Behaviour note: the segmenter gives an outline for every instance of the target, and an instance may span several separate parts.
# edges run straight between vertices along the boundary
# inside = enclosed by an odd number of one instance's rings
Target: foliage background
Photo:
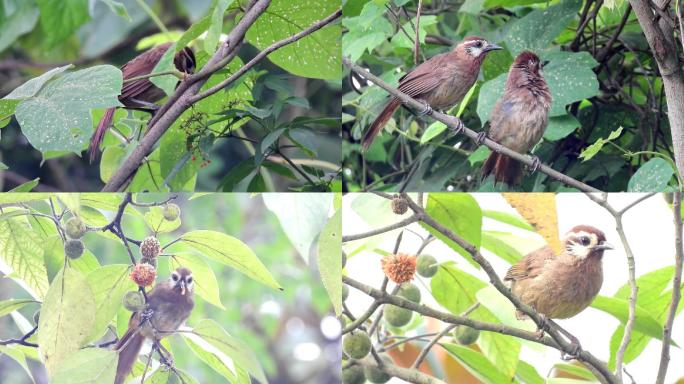
[[[37,0],[5,0],[0,5],[0,98],[28,80],[56,67],[74,63],[77,70],[100,64],[122,65],[145,49],[145,44],[166,39],[140,5],[143,0],[49,2]],[[340,58],[308,48],[285,49],[272,55],[283,65],[277,66],[267,58],[245,76],[244,82],[228,93],[222,92],[197,104],[192,113],[207,112],[218,113],[232,108],[251,111],[264,121],[252,121],[243,126],[245,137],[253,139],[259,153],[258,143],[278,124],[289,123],[299,116],[328,120],[295,124],[302,148],[292,147],[285,152],[294,159],[314,160],[304,166],[306,171],[329,182],[318,189],[331,190],[330,181],[337,173],[341,160],[339,134],[340,98],[339,64],[332,65],[334,74],[327,69]],[[1,130],[0,161],[5,169],[0,181],[3,190],[9,190],[31,180],[40,179],[37,190],[90,191],[101,189],[106,173],[116,166],[121,154],[113,149],[104,162],[91,164],[73,153],[34,150],[14,118]],[[281,191],[303,186],[302,178],[281,161],[273,166],[268,160],[269,172],[237,186],[235,178],[240,181],[254,169],[239,164],[253,156],[254,147],[244,139],[218,139],[214,145],[202,143],[206,156],[198,152],[172,187],[173,191],[188,190],[262,191],[267,189]],[[278,40],[296,32],[294,25],[303,28],[331,13],[340,4],[332,0],[309,0],[302,3],[298,14],[289,14],[286,0],[277,0],[272,2],[260,25],[255,25],[253,30],[261,30],[261,44],[253,31],[237,57],[245,64],[270,42],[263,37],[264,33]],[[237,5],[246,1],[208,0],[145,0],[175,38],[213,11],[217,3]],[[170,165],[162,164],[162,175],[166,175],[180,158],[185,147],[185,137],[168,133],[162,142],[162,159],[172,157]],[[204,40],[200,38],[193,46],[200,63],[206,61],[207,55],[201,51]],[[160,183],[134,183],[133,190],[158,190]],[[112,3],[124,5],[130,20],[116,13],[121,8],[109,8]],[[228,17],[218,32],[229,33],[232,24]],[[120,142],[109,134],[104,145],[115,145]],[[95,109],[93,127],[97,125],[102,110]],[[333,35],[339,31],[339,24],[327,27]],[[84,93],[101,85],[86,83]],[[173,149],[171,139],[180,141],[181,149]],[[147,119],[149,114],[136,112],[135,117]],[[176,123],[170,131],[188,128]],[[283,136],[283,146],[295,144]],[[317,71],[298,64],[303,60]],[[320,33],[311,37],[324,41]],[[225,78],[227,74],[223,70],[217,77]],[[238,59],[229,67],[235,71]],[[181,120],[187,120],[190,113],[186,113]],[[196,182],[192,176],[199,170]],[[336,50],[334,42],[329,49]]]
[[[334,317],[330,300],[321,282],[317,267],[315,245],[307,256],[301,256],[295,245],[307,240],[315,243],[310,234],[303,233],[298,237],[287,237],[277,215],[267,208],[262,197],[243,194],[215,194],[187,200],[191,195],[180,195],[176,201],[181,207],[182,226],[172,233],[160,234],[159,238],[163,246],[176,237],[178,233],[199,229],[219,231],[242,240],[252,249],[282,287],[283,291],[272,289],[226,266],[205,258],[216,276],[223,310],[196,296],[196,305],[187,323],[191,327],[201,319],[212,318],[232,335],[247,344],[259,359],[271,383],[319,383],[337,379],[339,367],[339,323]],[[222,382],[226,380],[192,353],[179,335],[170,338],[175,364],[203,383]],[[84,238],[84,243],[101,264],[125,264],[131,262],[121,243],[98,233],[88,232]],[[4,349],[0,351],[0,383],[46,383],[45,369],[38,361],[27,360],[36,381],[28,378],[26,372],[13,360],[3,353]],[[332,206],[332,194],[305,195],[271,194],[268,198],[271,204],[292,204],[292,198],[308,199],[312,203],[310,211],[303,210],[293,217],[314,220],[321,214],[319,207]],[[14,322],[23,317],[30,320],[38,305],[30,304],[11,316],[0,317],[0,340],[23,335]],[[0,300],[30,298],[24,290],[4,273],[0,273]],[[139,239],[150,234],[149,228],[139,219],[124,219],[124,229],[130,238]],[[168,278],[167,258],[161,256],[158,268],[159,273],[157,281]],[[139,201],[164,201],[169,195],[137,195]],[[120,318],[127,324],[130,313],[120,308]],[[49,210],[46,204],[30,203],[31,206]],[[35,348],[15,346],[27,351],[35,353]],[[196,277],[196,284],[203,283]]]
[[[626,1],[467,0],[463,1],[425,0],[420,24],[421,54],[419,62],[445,51],[468,35],[481,36],[506,48],[487,55],[473,93],[464,102],[461,118],[467,127],[481,131],[496,100],[500,97],[509,67],[514,57],[524,49],[532,50],[549,62],[543,70],[554,99],[544,140],[534,152],[544,163],[563,173],[604,191],[659,191],[676,184],[671,141],[660,74],[635,16]],[[404,108],[365,154],[365,164],[358,144],[362,134],[385,105],[387,94],[377,87],[367,87],[364,80],[355,77],[345,84],[343,100],[344,172],[346,190],[355,191],[370,185],[375,189],[416,191],[454,190],[477,191],[503,190],[503,186],[494,187],[491,179],[481,183],[479,170],[489,151],[486,147],[477,148],[472,141],[444,133],[445,126],[416,118]],[[413,67],[413,46],[417,0],[346,0],[344,4],[343,54],[395,85],[399,78]],[[540,173],[526,177],[517,191],[564,191],[568,188]],[[414,173],[409,181],[405,176],[411,169]],[[355,92],[351,83],[363,93]],[[610,137],[610,144],[603,142]]]
[[[605,231],[607,239],[616,249],[605,254],[603,259],[604,281],[599,296],[614,297],[627,280],[628,273],[625,252],[615,228],[613,217],[582,194],[564,193],[555,195],[555,209],[538,203],[536,214],[545,237],[521,227],[525,222],[517,211],[499,194],[477,193],[466,196],[462,194],[426,193],[425,202],[431,195],[460,208],[457,212],[441,212],[442,221],[451,218],[447,226],[477,246],[501,278],[515,260],[543,245],[550,237],[562,235],[577,224],[589,224]],[[475,311],[472,318],[487,321],[500,321],[507,325],[535,331],[534,323],[515,320],[513,306],[489,285],[487,275],[462,255],[439,240],[433,240],[422,253],[434,256],[443,267],[431,280],[417,276],[414,282],[422,291],[422,304],[458,315],[477,297],[491,314]],[[624,229],[635,257],[637,279],[660,270],[660,280],[666,283],[665,289],[658,289],[654,278],[649,282],[639,280],[638,304],[655,316],[662,313],[662,308],[651,295],[655,293],[670,297],[674,255],[674,228],[671,208],[660,194],[647,199],[627,212],[624,217]],[[553,370],[554,365],[563,363],[557,350],[506,336],[483,338],[488,332],[481,331],[477,345],[470,346],[501,372],[511,369],[517,374],[521,373],[520,361],[529,363],[541,377],[569,377]],[[597,308],[598,301],[573,318],[556,321],[580,340],[582,347],[604,361],[614,361],[617,344],[612,341],[616,330],[625,322],[628,301],[623,301],[624,318],[619,319]],[[344,244],[343,249],[349,256],[344,273],[357,281],[379,288],[384,276],[380,266],[380,258],[394,248],[399,229],[383,234]],[[352,235],[383,227],[408,217],[410,213],[400,216],[393,214],[386,199],[374,195],[351,193],[343,198],[343,235]],[[654,382],[660,356],[661,343],[636,331],[627,352],[626,369],[638,383]],[[445,349],[435,345],[422,368],[423,372],[436,376],[447,382],[480,383]],[[412,336],[439,331],[445,327],[439,321],[414,314],[410,325],[390,332],[402,336]],[[425,237],[428,233],[421,225],[411,224],[404,232],[399,252],[415,253],[423,242],[416,234]],[[409,368],[425,343],[416,342],[391,354],[396,364]],[[676,362],[684,358],[683,349],[673,347],[666,383],[673,383],[684,378],[684,368]],[[350,294],[345,303],[355,315],[364,312],[372,301],[369,297],[350,287]],[[641,194],[609,194],[608,200],[617,210],[640,198]],[[684,330],[681,312],[674,322],[673,339],[679,345],[684,339]],[[522,380],[526,383],[545,383],[541,381]],[[495,349],[490,346],[495,338],[497,343]],[[405,382],[393,378],[390,383]],[[515,198],[524,199],[524,194],[518,194]],[[479,284],[470,283],[469,276]],[[494,219],[496,212],[504,213]],[[455,279],[449,276],[459,272]],[[487,288],[479,291],[479,285]],[[447,336],[443,342],[451,342]]]

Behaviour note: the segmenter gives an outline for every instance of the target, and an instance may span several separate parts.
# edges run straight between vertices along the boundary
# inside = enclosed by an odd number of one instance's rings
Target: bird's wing
[[[513,123],[514,113],[513,115],[514,102],[507,100],[506,102],[502,97],[496,103],[490,114],[489,123],[490,128],[488,134],[491,139],[498,142],[502,139],[506,132],[515,132],[515,130],[509,130],[508,125]]]
[[[545,246],[528,254],[516,264],[509,269],[503,280],[511,280],[516,281],[535,277],[541,274],[544,265],[546,261],[554,258],[555,256],[552,250],[549,246]]]
[[[149,74],[154,68],[171,44],[167,43],[151,49],[135,58],[127,63],[121,68],[124,80]],[[126,98],[135,97],[143,93],[154,85],[148,78],[143,80],[133,81],[124,83],[122,89],[121,98]]]
[[[413,97],[421,95],[431,91],[437,87],[445,81],[453,71],[449,69],[450,65],[446,54],[441,54],[429,59],[401,78],[398,89],[403,92]]]

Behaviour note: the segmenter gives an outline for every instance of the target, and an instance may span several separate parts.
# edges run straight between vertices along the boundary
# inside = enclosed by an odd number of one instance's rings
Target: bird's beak
[[[186,292],[186,288],[185,281],[182,280],[179,282],[181,290],[181,295],[183,295],[184,296]]]
[[[541,63],[542,68],[543,68],[547,65],[548,65],[550,61],[548,60],[546,60]]]
[[[599,250],[613,250],[615,249],[613,245],[607,242],[603,242],[603,243],[597,245],[595,248]]]
[[[482,50],[485,52],[487,52],[495,50],[501,50],[504,48],[496,44],[490,43]]]

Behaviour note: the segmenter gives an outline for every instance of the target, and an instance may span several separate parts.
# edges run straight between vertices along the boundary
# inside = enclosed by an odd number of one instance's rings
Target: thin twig
[[[414,65],[418,65],[420,49],[419,33],[420,29],[420,21],[422,6],[422,0],[419,0],[417,9],[416,18],[415,34],[414,45]]]

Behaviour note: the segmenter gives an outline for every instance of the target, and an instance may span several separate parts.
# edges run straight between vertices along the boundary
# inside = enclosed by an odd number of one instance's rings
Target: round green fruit
[[[415,303],[420,303],[421,297],[421,293],[419,288],[415,284],[411,283],[402,283],[398,291],[397,295]]]
[[[80,240],[72,239],[68,239],[64,244],[65,255],[72,259],[76,259],[80,258],[83,254],[85,248],[83,242]]]
[[[164,205],[163,214],[164,218],[168,221],[172,221],[177,220],[180,214],[180,209],[178,205],[171,203]]]
[[[355,331],[344,336],[343,341],[343,349],[346,354],[350,357],[354,359],[361,359],[368,355],[370,351],[371,347],[371,341],[369,337],[365,332],[359,331]]]
[[[456,328],[454,332],[454,337],[459,344],[464,345],[470,345],[476,342],[479,336],[479,330],[466,326],[461,325]]]
[[[145,305],[145,301],[143,295],[138,291],[130,291],[125,294],[123,300],[123,304],[125,308],[129,311],[134,312],[141,311]]]
[[[408,309],[392,305],[386,305],[384,309],[384,313],[386,321],[392,326],[397,327],[401,327],[407,325],[410,321],[412,317],[412,311],[408,310]]]
[[[343,285],[342,290],[342,298],[343,302],[344,300],[345,302],[349,295],[349,289],[347,285]]]
[[[86,231],[86,227],[80,218],[76,217],[72,217],[66,222],[65,229],[67,236],[71,239],[78,239],[82,238]]]
[[[426,278],[430,278],[434,276],[438,271],[439,267],[435,258],[429,255],[420,255],[417,259],[417,273],[421,276]]]
[[[357,365],[353,365],[342,370],[342,384],[361,384],[365,383],[365,378],[363,368]]]
[[[369,382],[374,383],[380,384],[385,383],[390,380],[391,376],[389,374],[377,367],[371,366],[365,366],[363,369],[365,377]],[[381,358],[385,364],[393,364],[392,360],[389,356],[382,354]]]

